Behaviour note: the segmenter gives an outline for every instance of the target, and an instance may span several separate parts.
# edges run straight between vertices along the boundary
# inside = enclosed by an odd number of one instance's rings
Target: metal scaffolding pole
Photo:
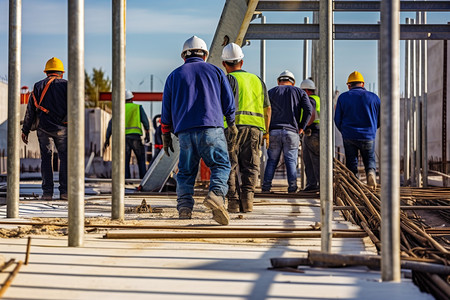
[[[19,198],[20,194],[19,190],[20,178],[20,99],[21,42],[21,30],[22,0],[9,0],[9,38],[8,61],[8,121],[7,154],[7,218],[19,218]]]
[[[417,187],[422,187],[421,165],[422,159],[422,155],[421,151],[422,145],[421,136],[422,138],[421,117],[421,113],[422,91],[422,64],[421,55],[422,49],[420,40],[416,40],[416,58],[415,56],[416,64],[416,99],[415,106],[416,118],[416,142],[417,140],[416,149],[416,181]],[[416,24],[421,24],[421,12],[416,12]]]
[[[124,100],[125,90],[125,34],[126,30],[125,26],[126,4],[126,0],[113,0],[112,15],[112,31],[113,35],[112,46],[112,62],[113,66],[112,83],[112,166],[112,219],[116,219],[120,220],[124,218],[124,207],[125,163],[124,159],[125,153],[125,104]]]
[[[77,247],[83,246],[84,240],[84,165],[85,151],[84,147],[85,143],[85,96],[84,87],[85,83],[84,56],[84,0],[70,0],[68,3],[68,57],[69,61],[68,86],[68,126],[68,246]]]
[[[332,235],[333,191],[333,173],[332,124],[333,126],[332,114],[333,106],[332,101],[333,97],[332,90],[332,78],[333,72],[332,63],[333,59],[332,44],[332,31],[333,21],[332,0],[320,0],[320,12],[319,16],[320,32],[320,38],[319,43],[320,47],[319,54],[320,58],[318,62],[319,68],[319,86],[321,102],[320,142],[320,191],[321,213],[322,230],[321,231],[321,250],[324,252],[331,252]]]
[[[260,78],[264,81],[262,82],[266,82],[266,42],[263,38],[260,42]],[[262,153],[260,171],[260,177],[261,185],[262,187],[266,167],[267,161],[267,149],[264,147],[262,147]],[[265,24],[266,22],[266,16],[265,16],[261,14],[260,16],[261,20],[261,24]]]
[[[403,158],[404,180],[404,186],[408,186],[410,179],[410,117],[411,119],[410,110],[410,100],[411,94],[410,90],[411,86],[410,61],[410,56],[411,52],[410,49],[411,41],[406,39],[405,44],[405,82],[404,105],[404,145]],[[410,25],[410,18],[406,18],[405,23]]]
[[[381,135],[382,152],[381,155],[381,213],[382,217],[381,232],[381,236],[382,246],[381,251],[382,259],[381,263],[382,281],[400,281],[400,202],[399,181],[400,177],[399,144],[400,110],[399,99],[400,95],[399,90],[399,63],[400,59],[399,46],[400,27],[399,22],[399,16],[400,0],[381,0],[381,22],[380,31],[381,59],[382,59],[380,72],[385,75],[381,78],[381,99],[383,99],[383,104],[381,107],[381,126],[383,129]]]
[[[422,85],[422,137],[422,170],[423,186],[428,188],[428,152],[427,127],[428,120],[427,115],[427,86],[428,82],[427,65],[427,41],[422,39],[421,44],[422,51],[421,54],[422,75],[421,79],[422,79],[421,87]],[[426,12],[422,12],[422,17],[421,24],[427,24],[426,16]]]
[[[308,61],[309,51],[309,40],[306,40],[306,38],[303,42],[303,78],[301,79],[305,79],[308,78],[309,60]],[[305,17],[304,19],[304,23],[307,24],[309,23],[309,17]]]
[[[412,40],[410,46],[410,67],[411,87],[410,92],[411,92],[410,115],[411,116],[410,123],[411,128],[410,133],[410,138],[411,148],[410,152],[411,174],[411,186],[416,186],[417,183],[416,178],[417,178],[416,171],[416,149],[417,145],[416,124],[417,121],[416,116],[416,110],[415,112],[417,98],[416,95],[416,60],[415,58],[416,54],[416,43]],[[415,24],[415,19],[410,19],[410,24]]]

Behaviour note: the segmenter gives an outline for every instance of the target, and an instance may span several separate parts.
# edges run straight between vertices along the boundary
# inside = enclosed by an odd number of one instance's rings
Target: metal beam
[[[319,11],[319,1],[270,1],[260,0],[256,10],[259,11]],[[422,11],[435,12],[446,11],[450,11],[450,1],[400,1],[400,10],[403,12],[412,11],[410,12]],[[354,11],[375,12],[380,11],[380,1],[333,1],[333,12],[350,12]]]
[[[319,24],[250,24],[245,39],[252,40],[257,40],[261,39],[270,40],[315,40],[319,39]],[[409,24],[407,25],[400,25],[400,40],[450,40],[450,25],[446,24]],[[380,24],[333,24],[334,40],[380,40]]]

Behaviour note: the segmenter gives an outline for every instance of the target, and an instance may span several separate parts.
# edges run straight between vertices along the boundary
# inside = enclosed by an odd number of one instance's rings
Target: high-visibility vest
[[[236,116],[236,125],[248,125],[258,127],[263,131],[265,131],[264,108],[264,92],[261,80],[254,74],[246,72],[232,72],[231,75],[235,77],[238,83],[239,95],[238,107],[235,114]]]
[[[125,106],[125,134],[137,134],[142,135],[143,133],[141,122],[140,113],[140,105],[132,103],[126,103]]]
[[[309,97],[313,98],[315,100],[316,104],[316,116],[314,122],[315,123],[320,123],[320,97],[316,95],[310,95]]]

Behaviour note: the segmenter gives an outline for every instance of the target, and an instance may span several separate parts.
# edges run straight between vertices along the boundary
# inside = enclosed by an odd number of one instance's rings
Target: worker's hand
[[[304,131],[302,130],[304,129],[300,129],[299,132],[300,139],[302,139]]]
[[[269,133],[265,133],[263,136],[263,141],[267,142],[266,143],[266,149],[270,148],[269,147],[269,143],[270,145],[269,140],[270,138]]]
[[[162,134],[163,146],[164,151],[166,155],[170,157],[170,155],[169,148],[173,153],[174,151],[171,134],[170,132],[168,133]]]
[[[26,144],[28,144],[28,135],[26,135],[22,132],[21,138],[22,136],[22,141]]]
[[[103,147],[103,151],[104,151],[109,147],[110,143],[109,139],[108,138],[105,142]]]
[[[149,131],[147,131],[145,132],[145,136],[144,140],[147,145],[150,141]]]

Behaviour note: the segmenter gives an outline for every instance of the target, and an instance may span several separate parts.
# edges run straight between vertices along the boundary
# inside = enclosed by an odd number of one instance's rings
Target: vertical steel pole
[[[404,179],[404,186],[407,186],[409,184],[410,176],[410,168],[409,170],[410,162],[410,106],[410,91],[411,85],[410,62],[410,48],[411,40],[405,40],[405,84],[404,107],[404,148],[403,157]],[[410,24],[410,19],[406,18],[405,24]]]
[[[416,95],[416,58],[415,60],[416,54],[416,43],[413,41],[411,41],[411,46],[410,59],[411,63],[410,67],[411,81],[411,110],[410,108],[411,116],[410,124],[411,126],[411,132],[410,130],[411,138],[410,137],[411,145],[410,158],[411,160],[411,186],[417,186],[416,163],[416,149],[417,145],[416,122],[417,122],[416,115],[416,103],[417,99]],[[410,18],[410,24],[414,24],[415,20]]]
[[[264,81],[262,82],[266,82],[266,41],[263,39],[261,39],[260,44],[260,78]],[[265,171],[267,160],[267,149],[264,147],[262,147],[262,154],[260,168],[260,175],[261,187],[263,182]],[[266,22],[266,16],[262,15],[260,15],[261,19],[261,24],[265,24]]]
[[[447,164],[447,93],[448,71],[447,67],[448,63],[448,44],[447,40],[443,40],[443,82],[442,91],[443,89],[442,107],[442,173],[447,174],[447,169],[448,171]],[[443,177],[443,186],[446,187],[448,186],[448,179],[445,177]]]
[[[333,72],[332,65],[333,57],[332,48],[332,0],[320,0],[320,12],[319,16],[320,38],[319,42],[320,50],[320,58],[318,62],[319,66],[319,81],[321,104],[320,141],[320,191],[321,213],[322,230],[321,231],[321,250],[325,252],[331,252],[332,233],[333,191],[333,182],[332,127],[333,123],[332,116],[332,76]]]
[[[378,43],[378,61],[377,59],[378,65],[377,63],[378,69],[378,74],[379,94],[377,95],[381,96],[382,92],[382,83],[381,85],[382,79],[382,74],[381,69],[382,69],[381,65],[382,61],[381,56],[381,39],[377,41]],[[377,149],[375,154],[378,154],[378,158],[379,156],[380,158],[382,149],[381,144],[381,137],[383,128],[380,126],[376,133],[376,149]],[[378,165],[379,179],[381,183],[382,169],[380,159],[378,159]],[[378,21],[378,24],[380,24],[380,21]]]
[[[8,61],[8,122],[7,155],[7,218],[19,218],[20,174],[20,138],[21,134],[20,127],[20,107],[21,53],[21,30],[22,0],[9,0],[9,38]]]
[[[400,125],[399,84],[400,53],[399,48],[400,27],[399,22],[399,11],[400,5],[399,0],[381,0],[381,18],[380,35],[382,63],[380,72],[384,75],[381,82],[381,99],[383,99],[383,104],[381,107],[381,125],[383,129],[381,135],[382,152],[381,155],[381,170],[383,173],[381,177],[381,212],[382,216],[381,233],[382,248],[381,251],[382,259],[381,263],[382,281],[400,281],[400,198],[399,185],[400,173],[399,150],[399,129]]]
[[[305,39],[303,45],[303,78],[301,79],[305,79],[308,78],[309,63],[308,55],[309,57],[309,41]],[[308,24],[309,22],[309,17],[305,17],[304,20],[304,24]]]
[[[320,88],[318,85],[319,77],[318,73],[319,57],[319,41],[317,40],[312,40],[311,43],[312,47],[311,48],[311,76],[313,80],[316,84],[316,94],[318,94],[320,90]],[[313,24],[319,24],[319,12],[315,11],[314,13],[313,11]]]
[[[125,104],[124,100],[125,90],[125,26],[126,4],[126,0],[113,0],[112,15],[113,23],[112,27],[113,38],[112,45],[113,57],[112,61],[113,65],[112,84],[112,146],[113,144],[112,153],[112,219],[116,219],[120,220],[124,218],[124,188],[125,180],[124,176],[125,170],[125,163],[124,159],[125,153]]]
[[[422,144],[422,170],[423,186],[428,188],[428,165],[427,130],[427,83],[428,79],[427,68],[427,41],[422,39],[421,43],[422,53],[421,51],[422,78],[422,84],[421,82],[422,89],[422,132],[421,130],[422,136],[421,135]],[[422,12],[422,24],[427,24],[426,16],[426,12]]]
[[[69,62],[68,85],[68,127],[68,232],[68,246],[77,247],[83,246],[84,240],[84,171],[85,151],[84,147],[85,143],[84,136],[85,138],[85,96],[84,87],[85,83],[84,54],[84,0],[69,0],[68,5],[68,56]]]
[[[416,181],[417,187],[422,187],[421,164],[422,160],[421,145],[422,147],[421,138],[422,135],[421,120],[422,85],[421,87],[422,81],[421,79],[422,75],[422,70],[421,55],[422,49],[420,40],[416,40],[416,58],[415,56],[416,64],[416,109],[415,107],[416,115],[416,142],[417,140],[416,149]],[[416,24],[421,24],[421,12],[416,12]]]

